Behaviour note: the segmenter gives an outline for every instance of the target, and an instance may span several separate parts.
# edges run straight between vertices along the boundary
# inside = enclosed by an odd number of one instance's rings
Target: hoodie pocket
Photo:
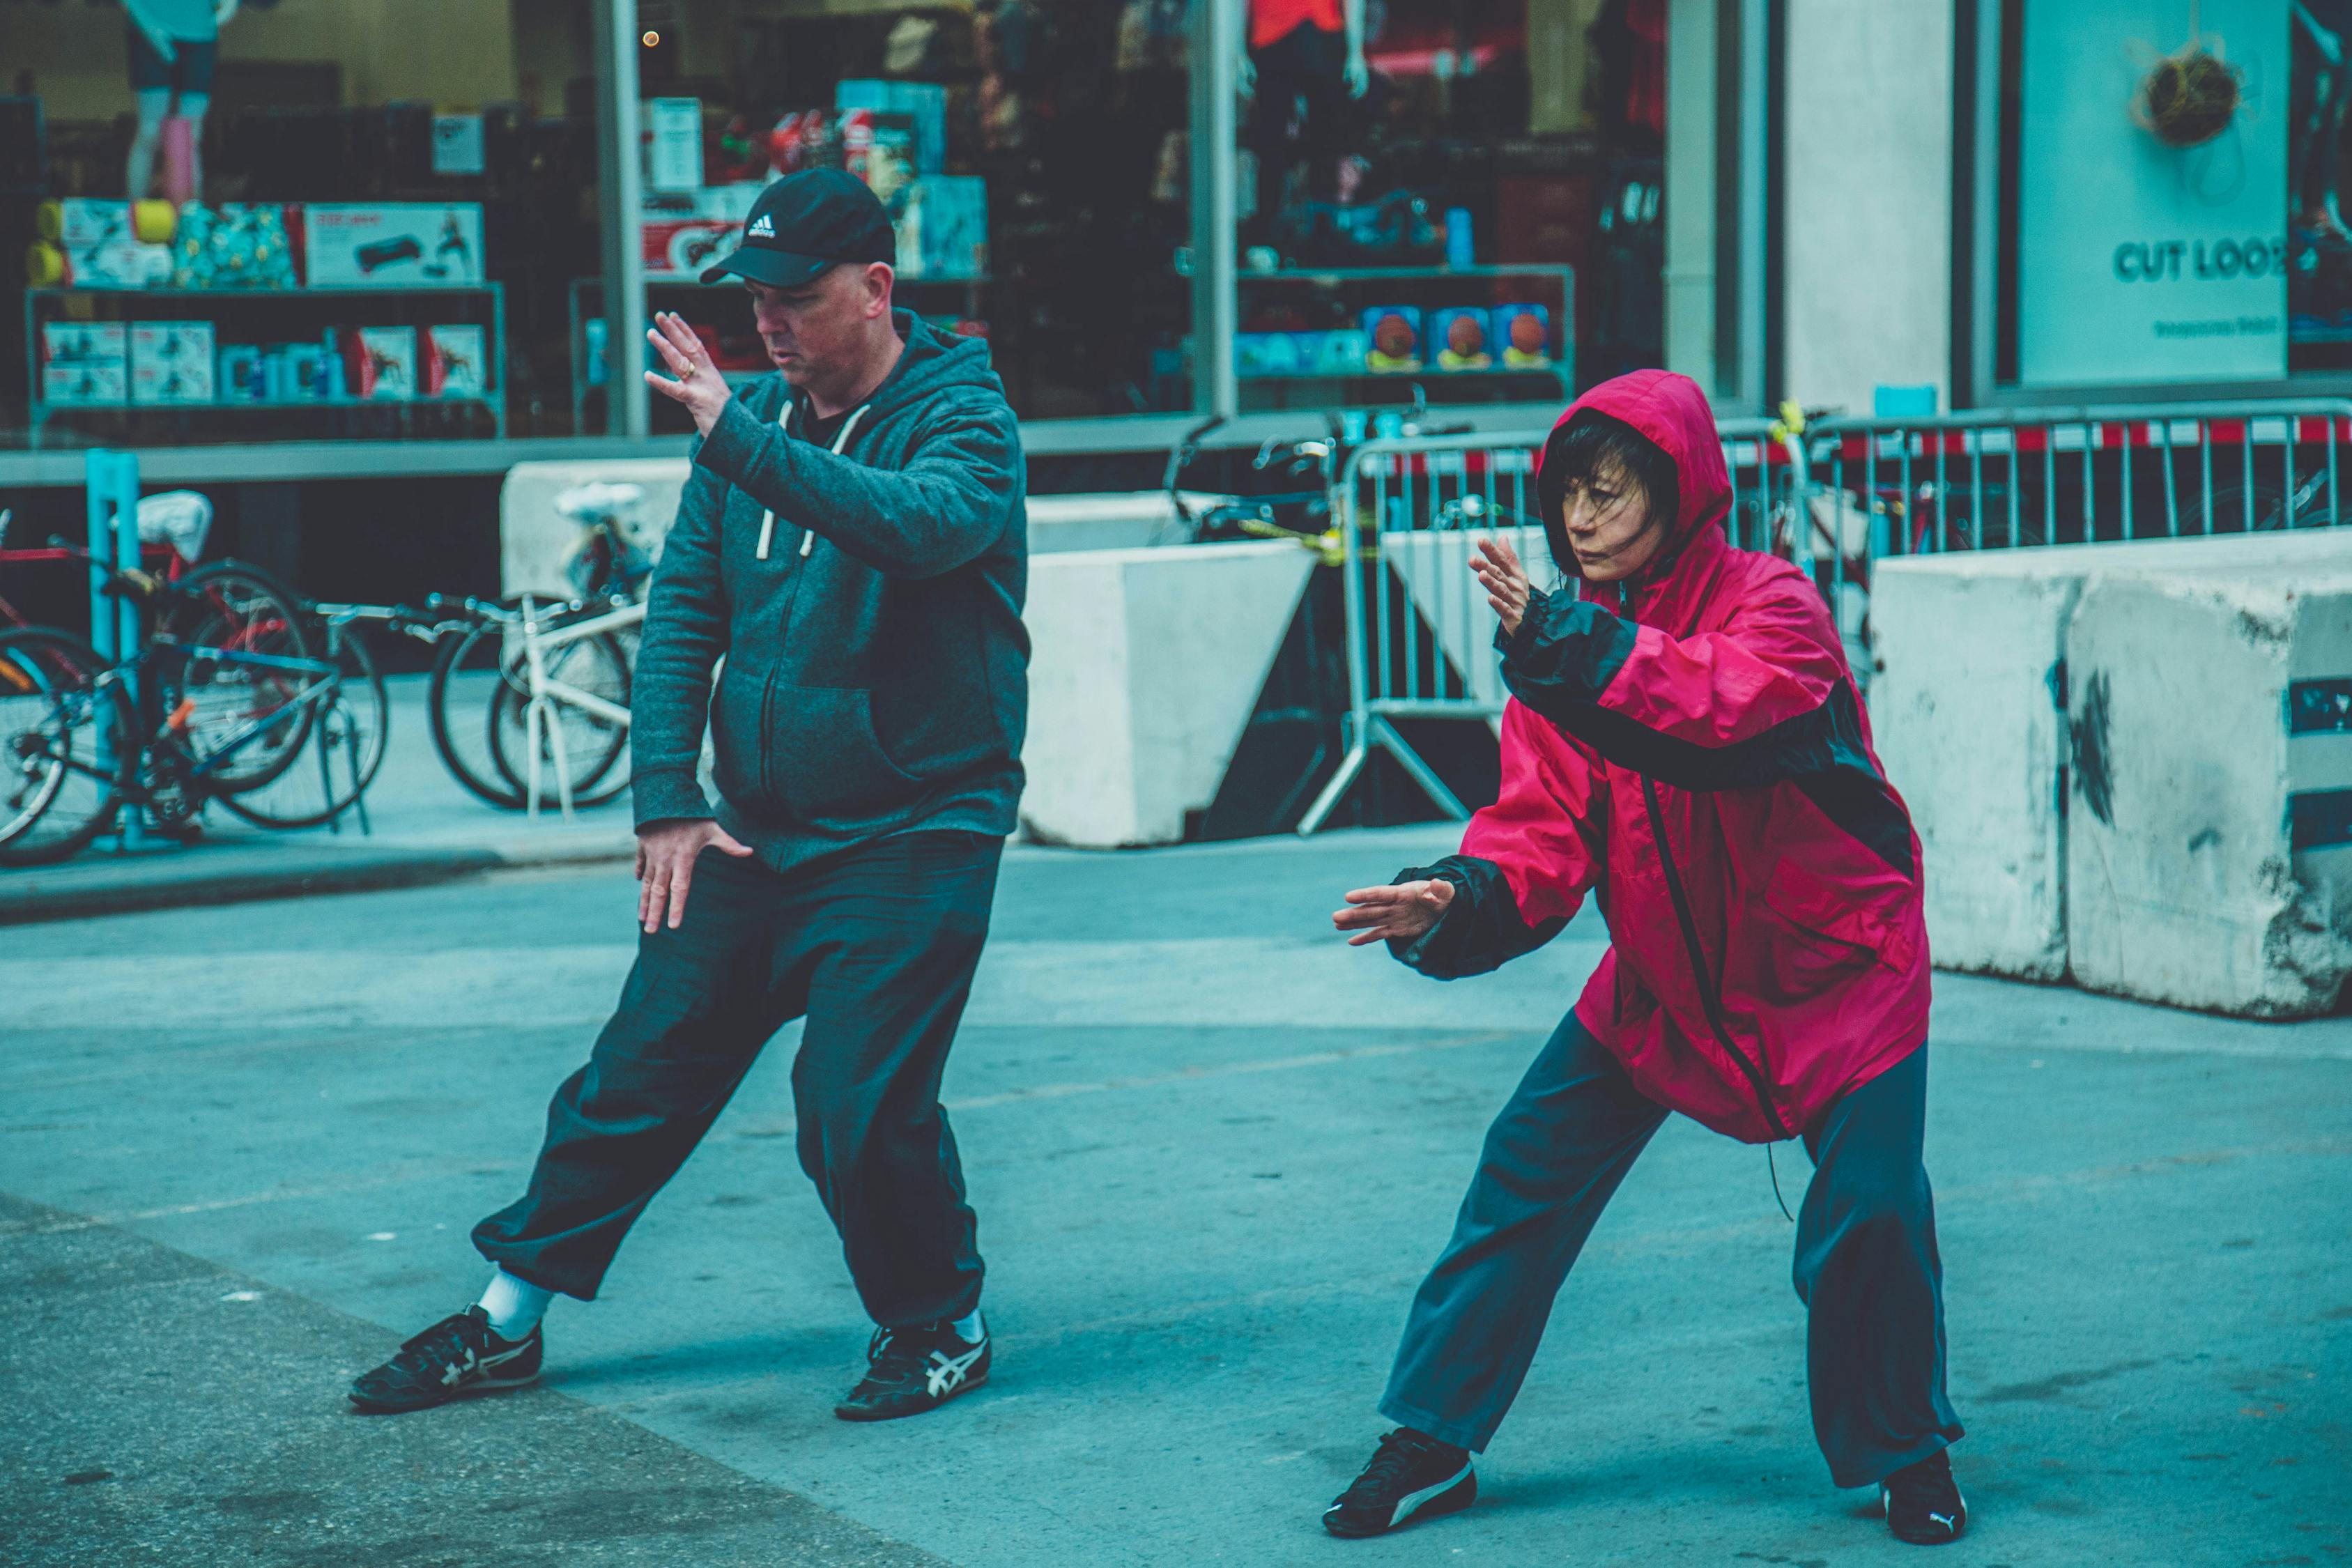
[[[861,823],[885,817],[913,804],[922,793],[923,783],[896,764],[879,740],[873,721],[870,693],[863,689],[803,687],[778,682],[767,692],[762,752],[765,793],[800,821],[819,825]]]

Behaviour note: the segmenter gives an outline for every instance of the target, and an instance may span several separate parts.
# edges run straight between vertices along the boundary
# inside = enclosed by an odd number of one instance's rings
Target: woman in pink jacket
[[[1867,721],[1827,605],[1805,574],[1777,558],[1729,548],[1723,527],[1732,494],[1709,407],[1694,382],[1648,370],[1604,383],[1565,413],[1540,454],[1537,491],[1552,553],[1579,590],[1537,594],[1509,547],[1487,541],[1473,567],[1499,616],[1506,705],[1499,799],[1471,820],[1459,854],[1349,895],[1336,925],[1440,980],[1484,973],[1550,940],[1591,892],[1607,920],[1612,946],[1490,1131],[1451,1240],[1416,1297],[1381,1411],[1399,1426],[1324,1519],[1333,1534],[1360,1537],[1470,1504],[1476,1489],[1470,1455],[1487,1444],[1525,1377],[1559,1289],[1611,1194],[1671,1110],[1748,1142],[1801,1138],[1817,1168],[1797,1220],[1795,1289],[1810,1309],[1808,1369],[1816,1436],[1839,1487],[1878,1486],[1893,1533],[1923,1545],[1958,1539],[1967,1517],[1944,1450],[1962,1433],[1945,1390],[1940,1272],[1922,1142],[1930,977],[1916,836],[1871,748]]]

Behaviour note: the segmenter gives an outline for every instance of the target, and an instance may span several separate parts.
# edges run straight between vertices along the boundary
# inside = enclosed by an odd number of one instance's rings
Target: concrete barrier
[[[507,474],[500,500],[502,591],[506,594],[569,595],[563,566],[577,536],[577,527],[556,511],[555,498],[574,486],[595,481],[637,485],[644,491],[632,531],[655,559],[675,517],[690,466],[681,458],[531,462],[515,465]],[[1033,554],[1163,544],[1178,540],[1180,522],[1164,491],[1089,493],[1031,497],[1028,502],[1030,547]],[[1196,515],[1230,498],[1186,492]]]
[[[2251,1017],[2290,1018],[2327,1012],[2352,970],[2352,550],[2325,566],[2307,563],[2207,572],[2096,573],[2084,584],[2066,640],[2073,772],[2067,848],[2066,919],[2070,969],[2085,989]]]
[[[2067,647],[2080,603],[2094,584],[2170,573],[2193,583],[2252,576],[2291,581],[2352,563],[2350,530],[1959,553],[1878,562],[1871,588],[1874,669],[1869,700],[1877,746],[1892,780],[1909,804],[1926,851],[1927,925],[1937,965],[2042,980],[2061,979],[2072,967],[2085,984],[2170,1001],[2100,972],[2085,977],[2072,925],[2073,841],[2084,806],[2074,759],[2077,732],[2061,699],[2079,707],[2084,688]],[[2149,668],[2167,669],[2192,655],[2151,645],[2142,656]]]
[[[1032,560],[1026,622],[1033,639],[1030,721],[1024,759],[1028,776],[1021,814],[1027,832],[1045,841],[1090,848],[1181,841],[1187,812],[1206,809],[1216,794],[1314,566],[1315,556],[1294,543],[1271,542],[1048,553]]]

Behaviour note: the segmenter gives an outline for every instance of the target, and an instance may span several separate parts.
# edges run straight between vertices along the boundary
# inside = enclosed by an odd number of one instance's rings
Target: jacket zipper
[[[1710,1028],[1720,1046],[1741,1069],[1770,1126],[1782,1140],[1793,1136],[1770,1096],[1769,1082],[1760,1066],[1735,1044],[1722,1016],[1719,983],[1705,963],[1699,937],[1680,874],[1671,852],[1654,780],[1639,774],[1650,823],[1667,883],[1669,894]]]

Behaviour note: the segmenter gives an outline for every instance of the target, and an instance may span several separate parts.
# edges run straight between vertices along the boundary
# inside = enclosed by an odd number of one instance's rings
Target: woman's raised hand
[[[1515,636],[1531,598],[1531,585],[1524,566],[1509,543],[1490,537],[1478,540],[1480,554],[1472,558],[1468,564],[1501,620],[1506,636]]]

